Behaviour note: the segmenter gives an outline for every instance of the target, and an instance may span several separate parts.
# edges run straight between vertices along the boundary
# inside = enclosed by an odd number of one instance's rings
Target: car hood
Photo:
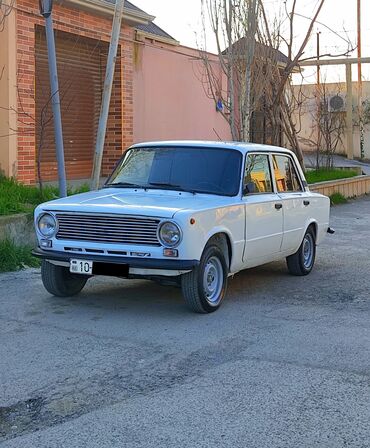
[[[107,188],[102,190],[79,194],[59,199],[42,204],[40,208],[45,210],[65,212],[108,213],[148,216],[167,218],[172,218],[176,212],[187,209],[192,210],[197,210],[214,206],[226,204],[232,199],[226,197],[202,194],[195,194],[184,192],[161,190],[139,190],[127,189]]]

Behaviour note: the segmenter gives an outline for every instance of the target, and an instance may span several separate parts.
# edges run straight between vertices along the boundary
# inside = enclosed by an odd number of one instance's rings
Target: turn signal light
[[[163,255],[167,257],[178,257],[178,250],[176,249],[165,248],[163,251]]]
[[[41,239],[40,242],[40,247],[45,248],[51,248],[52,246],[52,241],[50,240]]]

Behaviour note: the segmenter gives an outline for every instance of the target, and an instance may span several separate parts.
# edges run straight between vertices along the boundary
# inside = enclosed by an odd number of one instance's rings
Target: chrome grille
[[[160,220],[155,218],[107,215],[63,213],[56,213],[59,226],[56,238],[63,240],[74,240],[94,242],[124,244],[160,246],[157,236],[157,231]]]

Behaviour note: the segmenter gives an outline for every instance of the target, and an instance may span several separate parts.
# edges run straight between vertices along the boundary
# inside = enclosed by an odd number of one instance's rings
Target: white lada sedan
[[[286,149],[266,145],[212,142],[173,141],[136,144],[128,149],[102,189],[44,203],[35,210],[35,223],[39,246],[33,253],[42,259],[42,280],[47,291],[56,296],[69,296],[79,293],[92,275],[107,275],[128,278],[143,278],[180,285],[187,305],[195,312],[208,313],[217,310],[226,294],[228,277],[244,269],[285,258],[288,269],[292,275],[308,275],[314,266],[317,245],[321,242],[329,228],[329,199],[325,196],[310,192],[301,169],[294,154]]]

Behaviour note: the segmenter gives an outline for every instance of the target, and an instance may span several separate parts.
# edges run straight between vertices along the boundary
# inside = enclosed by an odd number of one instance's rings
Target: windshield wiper
[[[180,191],[189,192],[195,195],[196,192],[191,190],[186,189],[178,185],[173,184],[164,182],[151,182],[147,185],[143,185],[127,182],[118,182],[114,183],[104,184],[103,188],[115,187],[120,188],[138,188],[146,190],[151,188],[156,189],[154,188],[159,188],[172,189]]]
[[[118,182],[114,183],[105,184],[103,187],[104,188],[112,187],[127,188],[140,188],[146,190],[148,187],[144,185],[137,184],[128,182]]]
[[[169,183],[165,182],[150,182],[148,188],[150,188],[150,186],[167,187],[166,189],[172,189],[180,191],[188,192],[193,194],[194,196],[196,193],[194,190],[186,189],[183,187],[179,185]]]

